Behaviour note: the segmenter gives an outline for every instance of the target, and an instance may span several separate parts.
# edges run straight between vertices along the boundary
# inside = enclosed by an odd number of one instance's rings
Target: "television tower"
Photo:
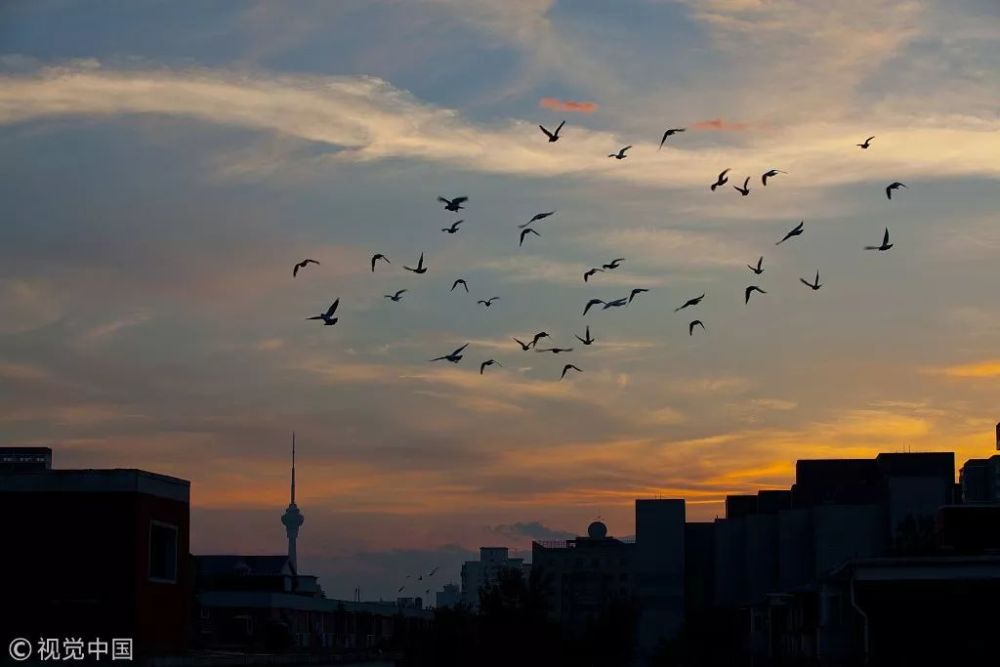
[[[297,552],[296,545],[299,529],[304,522],[304,518],[296,504],[295,499],[295,434],[293,431],[292,438],[292,457],[291,474],[290,503],[281,518],[281,522],[285,526],[288,542],[288,556],[293,570],[296,575],[298,571],[297,564]]]

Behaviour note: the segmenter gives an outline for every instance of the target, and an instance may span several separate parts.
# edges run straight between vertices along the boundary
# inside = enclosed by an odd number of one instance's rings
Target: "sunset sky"
[[[1000,13],[995,0],[686,0],[423,0],[310,2],[26,1],[0,3],[0,432],[3,444],[51,445],[57,467],[136,467],[192,480],[193,553],[282,553],[291,430],[298,435],[301,570],[320,575],[329,596],[393,597],[407,574],[442,565],[436,589],[482,544],[528,549],[531,539],[573,536],[600,515],[614,535],[632,534],[634,497],[684,497],[692,521],[720,515],[724,495],[790,485],[796,458],[871,456],[881,451],[954,450],[958,461],[991,454],[1000,407]],[[524,353],[511,339],[544,330],[569,354]],[[625,308],[580,314],[587,299],[624,297],[633,286],[652,289]],[[556,212],[519,249],[517,224],[550,209]],[[304,320],[340,297],[339,323],[332,328]],[[438,195],[471,197],[461,216],[441,210]],[[627,261],[583,284],[582,272],[617,257]],[[459,365],[428,360],[471,342]],[[564,121],[562,139],[550,144],[536,127]],[[895,248],[868,253],[888,225]],[[420,277],[405,271],[423,251],[430,271]],[[306,256],[322,261],[292,278],[291,265]],[[713,194],[707,186],[727,167],[731,182]],[[768,291],[744,306],[743,289],[752,283]],[[585,349],[575,339],[588,323],[597,342]],[[819,270],[823,288],[814,292],[798,282]],[[666,127],[688,127],[656,151]],[[759,174],[772,168],[788,171],[761,187]],[[804,235],[774,246],[801,219]],[[677,305],[704,293],[701,305],[675,314]],[[746,267],[763,254],[765,273],[755,277]],[[907,184],[888,201],[883,188],[895,180]],[[585,370],[558,381],[565,362]],[[731,189],[751,175],[749,198]],[[460,218],[466,221],[454,236],[439,230]],[[369,271],[375,251],[393,262]],[[472,293],[447,290],[461,276]],[[625,161],[605,157],[632,143]],[[400,304],[382,297],[406,287]],[[488,311],[475,300],[501,296]],[[695,317],[708,329],[687,335]],[[488,357],[504,364],[478,373]]]

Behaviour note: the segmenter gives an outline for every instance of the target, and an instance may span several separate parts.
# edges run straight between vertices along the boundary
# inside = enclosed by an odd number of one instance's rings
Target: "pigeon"
[[[560,379],[561,380],[565,378],[567,372],[572,369],[578,372],[582,372],[582,369],[579,368],[572,364],[566,364],[563,369],[561,374]]]
[[[646,288],[636,288],[632,289],[628,298],[629,305],[632,301],[638,294],[647,292],[650,290]]]
[[[687,300],[682,306],[676,308],[674,312],[677,312],[688,307],[695,306],[699,304],[704,298],[705,294],[704,293],[698,297]]]
[[[446,233],[453,234],[457,232],[459,227],[465,220],[459,220],[451,224],[451,226],[443,228],[441,231]]]
[[[758,260],[756,267],[751,265],[747,265],[750,270],[757,275],[762,274],[764,270],[762,266],[763,257],[761,256]]]
[[[740,192],[743,197],[748,196],[750,192],[748,185],[750,179],[747,177],[742,188],[737,186],[733,186],[736,190]]]
[[[727,168],[719,174],[715,183],[711,184],[710,189],[714,192],[718,186],[720,187],[728,182],[728,178],[726,175],[730,170],[730,168]]]
[[[489,308],[495,300],[499,300],[500,297],[495,296],[485,300],[477,300],[477,304],[482,304],[486,307]]]
[[[591,307],[598,304],[604,304],[605,302],[599,299],[591,299],[586,305],[582,315],[585,316]]]
[[[664,133],[658,148],[658,152],[661,149],[667,139],[677,133],[680,133],[686,131],[686,128],[674,128],[672,129],[667,129]]]
[[[332,326],[336,324],[339,318],[333,316],[339,305],[339,297],[332,304],[326,312],[318,315],[307,318],[307,320],[322,320],[325,326]]]
[[[700,320],[694,320],[689,323],[689,336],[693,335],[693,331],[696,326],[701,326],[702,329],[705,330],[704,323]]]
[[[543,331],[535,334],[531,343],[532,348],[533,347],[537,346],[538,341],[542,338],[549,337],[549,333]]]
[[[603,269],[610,270],[618,268],[621,262],[625,261],[625,258],[616,258],[610,262],[603,265]]]
[[[780,170],[776,169],[772,169],[762,174],[761,181],[762,179],[762,185],[766,187],[768,178],[772,178],[778,174],[787,174],[787,172]]]
[[[866,250],[886,251],[893,247],[894,244],[889,243],[889,234],[888,229],[886,226],[882,244],[878,246],[865,246]]]
[[[867,138],[864,142],[860,144],[855,144],[862,149],[867,149],[870,147],[870,143],[875,137],[876,136],[872,136]]]
[[[450,200],[444,197],[439,196],[437,200],[445,204],[444,209],[452,212],[456,212],[463,209],[462,203],[466,202],[469,198],[466,196],[455,197],[454,199]]]
[[[526,228],[521,231],[520,236],[519,247],[522,246],[526,235],[530,233],[540,237],[540,234],[532,228]]]
[[[517,226],[522,229],[535,222],[540,221],[554,214],[556,211],[552,211],[539,213],[534,215],[528,222]]]
[[[901,187],[906,188],[907,186],[900,182],[893,182],[887,186],[885,190],[887,198],[890,200],[892,199],[892,191],[897,189]]]
[[[817,270],[815,278],[813,284],[800,277],[800,282],[810,287],[814,291],[819,289],[823,286],[819,282],[819,273]]]
[[[427,268],[423,266],[424,255],[422,252],[421,254],[416,268],[412,268],[404,265],[404,269],[408,270],[417,274],[422,274],[426,272]]]
[[[434,361],[445,360],[457,364],[463,357],[462,352],[470,343],[466,343],[449,354],[438,357],[430,360],[430,361]]]
[[[489,359],[489,360],[482,362],[480,366],[480,374],[483,375],[484,371],[487,366],[495,365],[501,367],[500,363],[494,359]]]
[[[532,347],[533,343],[526,343],[520,340],[515,337],[513,337],[513,341],[514,340],[521,346],[522,350],[523,351],[527,351]]]
[[[375,265],[378,260],[382,260],[387,263],[391,263],[386,256],[380,253],[377,253],[372,256],[371,263],[371,269],[373,273],[375,269]]]
[[[604,271],[604,269],[598,268],[592,268],[584,273],[584,282],[588,282],[589,277],[593,276],[595,273]]]
[[[572,352],[574,348],[564,348],[554,347],[552,348],[546,348],[536,349],[536,352],[550,352],[554,354],[558,354],[562,352]]]
[[[596,340],[590,336],[589,326],[587,324],[584,339],[578,336],[574,336],[579,340],[586,346],[590,345]]]
[[[621,307],[627,305],[627,297],[623,297],[609,302],[607,302],[603,305],[602,310],[614,307]]]
[[[402,289],[391,295],[384,295],[385,297],[390,299],[395,302],[401,302],[402,294],[408,291],[407,289]]]
[[[800,221],[798,225],[788,232],[786,234],[782,239],[774,245],[779,245],[789,239],[793,237],[798,236],[802,234],[804,230],[804,221]]]
[[[612,153],[607,156],[610,158],[614,158],[620,160],[627,158],[626,152],[633,146],[629,145],[627,146],[621,147],[617,153]]]
[[[450,291],[454,291],[458,285],[462,285],[466,292],[468,293],[469,289],[467,284],[465,280],[460,278],[454,281]]]
[[[553,133],[540,124],[539,127],[544,134],[548,137],[548,142],[553,143],[560,139],[559,133],[564,125],[565,125],[565,121],[562,121]]]
[[[296,277],[299,270],[306,267],[310,263],[319,265],[321,263],[312,259],[305,259],[294,265],[293,270],[293,278]]]
[[[745,303],[748,303],[751,293],[755,291],[764,294],[768,293],[755,285],[750,285],[745,290]]]

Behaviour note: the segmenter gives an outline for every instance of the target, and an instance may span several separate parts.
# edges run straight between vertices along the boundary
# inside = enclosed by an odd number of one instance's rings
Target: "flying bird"
[[[537,236],[541,236],[537,231],[531,228],[526,228],[521,231],[520,236],[519,247],[523,245],[524,240],[527,234],[531,233]]]
[[[487,366],[495,365],[501,367],[502,365],[496,360],[492,358],[488,360],[481,363],[480,368],[480,374],[483,375],[484,371]],[[430,576],[432,575],[427,575]]]
[[[450,234],[454,234],[458,231],[458,227],[465,221],[463,220],[459,220],[451,224],[452,225],[448,227],[442,228],[442,231]]]
[[[819,271],[817,271],[813,284],[800,277],[800,282],[810,287],[814,291],[819,289],[823,286],[819,282]]]
[[[589,277],[593,276],[595,273],[605,271],[601,268],[592,268],[584,273],[584,282],[588,282]]]
[[[680,133],[686,131],[686,128],[673,128],[671,129],[667,129],[664,133],[658,148],[658,152],[661,149],[667,139],[675,134]]]
[[[521,346],[522,350],[523,351],[527,351],[532,347],[533,343],[526,343],[520,340],[515,337],[513,337],[513,341],[514,340]]]
[[[426,272],[427,268],[423,266],[424,255],[422,252],[419,258],[418,263],[416,268],[412,268],[404,265],[404,269],[408,270],[417,274],[422,274]]]
[[[599,299],[591,299],[586,305],[582,315],[585,316],[591,307],[598,304],[604,304],[605,302]]]
[[[892,199],[892,191],[897,189],[901,187],[906,188],[907,186],[900,182],[893,182],[887,186],[885,190],[887,198],[890,200]]]
[[[693,331],[696,326],[701,326],[702,329],[705,330],[705,326],[701,320],[694,320],[689,323],[689,336],[693,335]]]
[[[477,300],[477,304],[482,304],[486,307],[489,308],[495,300],[499,300],[500,297],[495,296],[485,300]]]
[[[430,361],[434,361],[445,360],[457,364],[463,357],[462,352],[470,343],[466,343],[449,354],[438,357],[430,360]]]
[[[578,372],[582,372],[582,369],[579,368],[572,364],[566,364],[563,369],[561,374],[560,379],[561,380],[565,378],[567,372],[572,369]]]
[[[621,307],[627,305],[627,297],[623,297],[609,302],[604,303],[602,310],[614,307]]]
[[[628,298],[629,305],[632,301],[638,294],[647,292],[650,290],[646,288],[633,288]]]
[[[789,239],[793,237],[798,236],[802,234],[804,230],[804,221],[799,221],[801,222],[791,230],[779,241],[774,245],[779,245]]]
[[[875,137],[876,136],[872,136],[867,138],[864,142],[860,144],[855,144],[862,149],[867,149],[870,147],[870,143]]]
[[[742,188],[738,186],[733,186],[736,190],[740,192],[743,197],[748,196],[750,192],[748,185],[750,179],[747,177]]]
[[[437,566],[433,568],[427,576],[430,577],[431,577],[440,569]]]
[[[536,352],[551,352],[554,354],[558,354],[562,352],[572,352],[574,348],[565,348],[554,347],[548,348],[536,349]]]
[[[705,294],[704,293],[698,297],[687,300],[682,306],[676,308],[674,312],[677,312],[688,307],[695,306],[699,304],[704,298]]]
[[[559,125],[554,132],[551,132],[543,126],[539,124],[539,127],[544,134],[548,137],[548,141],[551,143],[558,141],[560,137],[559,134],[566,121],[562,121]]]
[[[550,337],[548,333],[544,331],[535,334],[531,343],[532,348],[533,347],[537,346],[538,341],[542,338]]]
[[[633,146],[629,145],[627,146],[621,147],[617,153],[608,154],[608,158],[614,158],[620,160],[627,158],[626,152]]]
[[[397,591],[397,593],[402,592],[405,588],[405,586],[401,586]]]
[[[591,337],[589,329],[589,325],[587,324],[584,338],[575,335],[576,338],[581,341],[581,343],[587,346],[591,345],[595,340],[595,339]]]
[[[293,270],[293,278],[296,277],[299,270],[304,268],[310,263],[319,265],[321,263],[312,259],[305,259],[294,265]]]
[[[618,268],[621,262],[625,261],[625,258],[616,258],[610,262],[603,265],[603,269],[610,270]]]
[[[462,204],[470,199],[466,196],[460,196],[450,200],[444,197],[440,196],[436,199],[445,205],[444,209],[449,211],[456,212],[464,208]]]
[[[728,182],[728,178],[726,175],[730,170],[730,168],[727,168],[719,174],[715,183],[711,184],[710,189],[714,192],[716,188],[722,186]]]
[[[468,286],[465,280],[460,278],[454,281],[450,291],[454,291],[458,285],[462,285],[467,293],[469,292]]]
[[[776,169],[772,169],[762,174],[761,181],[762,179],[762,185],[766,187],[768,178],[772,178],[778,174],[787,174],[787,172],[780,170]]]
[[[886,227],[882,243],[878,246],[865,246],[866,250],[886,251],[893,247],[894,244],[889,243],[889,235],[888,228]]]
[[[318,315],[307,318],[307,320],[322,320],[325,326],[332,326],[336,324],[339,318],[333,316],[339,305],[339,297],[332,304],[326,312]]]
[[[552,211],[539,213],[534,215],[528,222],[517,226],[522,229],[533,223],[544,219],[554,214],[556,211]]]
[[[384,297],[390,299],[395,302],[401,302],[402,294],[408,291],[407,289],[402,289],[391,295],[388,294]]]
[[[749,299],[752,292],[756,291],[762,294],[766,294],[767,292],[758,287],[754,285],[750,285],[745,290],[745,304],[749,302]]]
[[[372,256],[371,263],[371,269],[373,273],[375,269],[375,265],[378,260],[382,260],[388,264],[392,264],[391,263],[386,256],[380,253],[377,253]]]
[[[760,256],[756,265],[756,266],[751,265],[747,265],[750,270],[757,275],[762,274],[764,270],[762,267],[763,256]]]

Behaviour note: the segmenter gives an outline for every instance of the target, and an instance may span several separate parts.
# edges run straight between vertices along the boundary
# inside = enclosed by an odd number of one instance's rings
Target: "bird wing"
[[[303,264],[295,264],[293,268],[293,277],[296,277],[299,270],[302,265]]]
[[[804,221],[801,221],[794,229],[793,231],[797,232],[801,232],[803,230],[804,226]]]
[[[566,121],[562,121],[556,129],[555,133],[557,136],[565,124]]]
[[[886,187],[885,192],[887,196],[888,199],[891,200],[892,185]]]
[[[452,202],[446,198],[442,196],[437,196],[437,201],[448,204],[450,205]]]
[[[452,201],[453,204],[460,204],[466,201],[468,201],[469,197],[467,196],[461,196],[454,198]]]
[[[661,141],[659,145],[658,150],[662,149],[662,147],[670,134],[670,130],[667,130],[663,135]]]
[[[539,125],[540,130],[550,138],[552,138],[553,134],[543,126]]]
[[[888,244],[889,238],[889,233],[887,228],[886,228],[884,233],[883,244],[884,245]]]
[[[485,367],[491,362],[487,361],[486,362],[482,362],[480,366],[480,374],[482,375],[484,372]]]
[[[632,148],[632,145],[628,145],[620,149],[620,153],[623,154],[628,150]]]
[[[526,350],[529,346],[523,342],[515,337],[511,338],[516,341],[522,348]]]
[[[728,168],[726,169],[720,173],[717,180],[721,181],[731,169],[732,168]]]
[[[424,259],[424,253],[421,253],[421,254],[418,261],[418,268],[422,268]]]
[[[810,283],[804,279],[802,278],[800,278],[800,282],[801,282],[806,285],[812,287],[812,283]]]
[[[455,350],[454,350],[450,356],[455,356],[461,353],[469,344],[470,343],[467,343],[462,346]]]
[[[326,313],[326,317],[331,317],[337,309],[339,305],[339,298],[337,298],[332,304]]]

